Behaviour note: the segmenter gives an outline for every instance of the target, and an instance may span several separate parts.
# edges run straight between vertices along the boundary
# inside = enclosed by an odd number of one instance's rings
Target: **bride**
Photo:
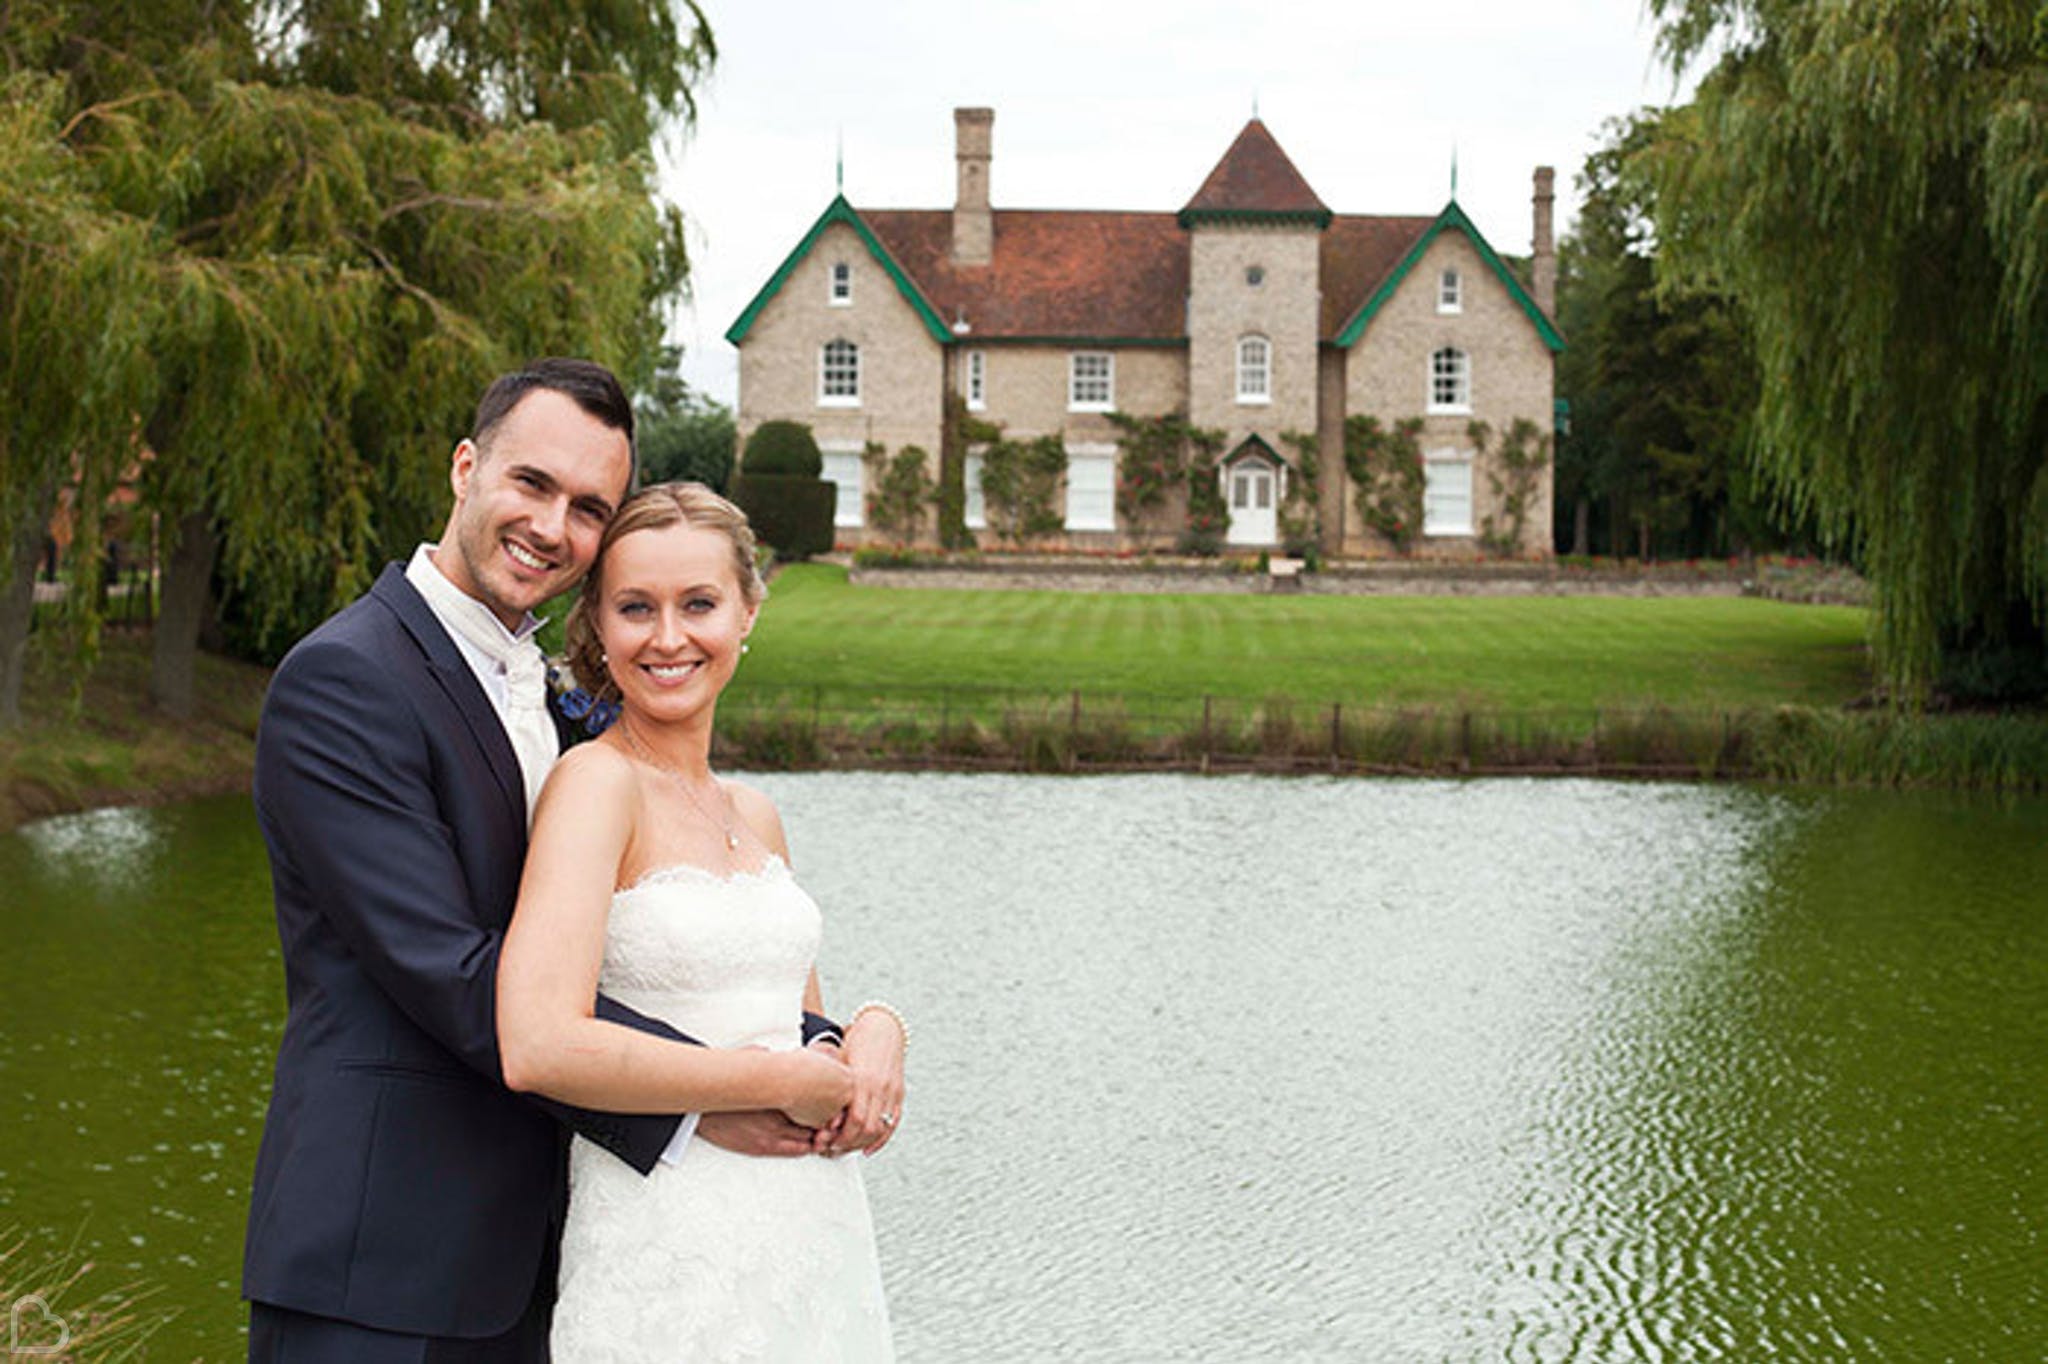
[[[628,500],[610,523],[569,624],[570,660],[581,678],[621,704],[619,721],[560,760],[539,801],[517,909],[500,956],[496,1015],[506,1083],[591,1110],[715,1115],[780,1109],[814,1153],[784,1159],[736,1154],[704,1139],[683,1139],[646,1178],[579,1136],[570,1149],[570,1194],[551,1347],[558,1364],[671,1360],[868,1361],[894,1357],[857,1153],[878,1151],[892,1136],[901,1111],[904,1025],[888,1005],[863,1005],[848,1022],[844,1048],[801,1045],[802,1014],[822,1011],[814,963],[820,913],[792,877],[782,823],[766,795],[714,777],[708,760],[717,697],[732,675],[764,595],[744,514],[697,484],[651,486]],[[682,1047],[593,1017],[598,989],[706,1044]]]

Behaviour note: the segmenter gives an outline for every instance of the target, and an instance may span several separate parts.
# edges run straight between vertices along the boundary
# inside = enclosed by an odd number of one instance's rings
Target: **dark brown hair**
[[[628,438],[630,459],[628,489],[638,480],[638,460],[633,405],[615,375],[604,366],[588,360],[562,357],[545,357],[495,379],[480,400],[468,439],[486,456],[490,438],[504,418],[530,393],[543,389],[563,394],[604,425],[621,432]]]

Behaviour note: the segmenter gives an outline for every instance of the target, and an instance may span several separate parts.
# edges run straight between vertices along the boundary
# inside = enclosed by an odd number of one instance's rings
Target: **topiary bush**
[[[747,514],[758,540],[772,547],[780,559],[798,561],[832,549],[838,485],[821,479],[822,454],[808,425],[778,419],[760,424],[748,437],[742,454],[741,470],[732,477],[727,496]]]
[[[820,478],[822,471],[822,455],[809,425],[787,420],[772,420],[761,424],[748,436],[742,458],[742,469],[746,474],[811,479]]]
[[[758,541],[773,548],[779,560],[800,561],[828,551],[833,547],[838,484],[818,479],[760,475],[744,472],[733,476],[728,495],[746,514]]]

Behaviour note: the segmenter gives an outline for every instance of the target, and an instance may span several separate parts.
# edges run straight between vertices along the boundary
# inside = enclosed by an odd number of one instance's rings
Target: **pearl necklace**
[[[736,852],[741,844],[735,823],[720,818],[709,811],[697,796],[683,773],[660,758],[638,737],[630,723],[622,722],[619,727],[630,745],[642,760],[671,778],[698,813],[723,832],[728,852]],[[712,780],[717,785],[725,804],[730,808],[730,796],[713,775]]]

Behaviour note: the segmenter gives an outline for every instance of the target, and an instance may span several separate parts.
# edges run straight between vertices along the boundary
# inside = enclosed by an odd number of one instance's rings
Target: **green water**
[[[1618,784],[812,774],[763,777],[793,832],[800,874],[827,911],[827,1004],[884,994],[911,1013],[917,1032],[904,1134],[868,1174],[904,1360],[2040,1360],[2048,1342],[2048,802]],[[238,1358],[240,1229],[283,999],[265,868],[247,802],[231,799],[52,820],[0,838],[0,1096],[0,1217],[47,1257],[70,1247],[96,1264],[88,1283],[146,1289],[154,1359]]]

